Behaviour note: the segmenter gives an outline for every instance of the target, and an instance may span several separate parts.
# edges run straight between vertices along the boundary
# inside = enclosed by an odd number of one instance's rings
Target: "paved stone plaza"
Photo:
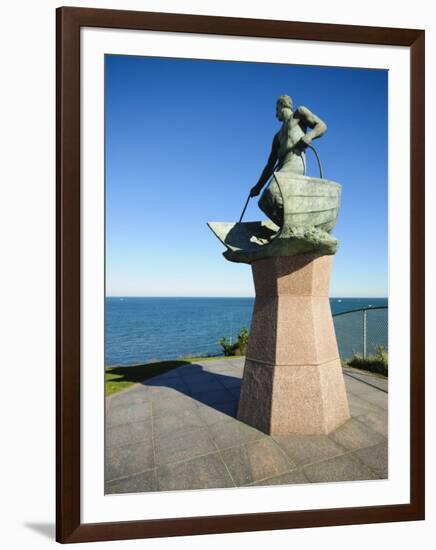
[[[345,369],[345,380],[352,419],[328,436],[269,436],[236,420],[236,414],[244,362],[244,358],[225,358],[185,365],[107,398],[105,487],[106,493],[123,493],[303,483],[383,479],[388,477],[387,429],[388,385],[384,378],[352,369]]]

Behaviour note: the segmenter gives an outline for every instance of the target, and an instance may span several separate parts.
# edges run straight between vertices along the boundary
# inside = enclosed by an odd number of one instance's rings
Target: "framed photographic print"
[[[65,543],[424,519],[424,31],[416,30],[77,8],[57,9],[57,541]]]

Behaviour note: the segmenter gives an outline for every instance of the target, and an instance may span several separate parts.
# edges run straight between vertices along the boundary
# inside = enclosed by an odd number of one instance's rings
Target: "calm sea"
[[[105,324],[105,360],[107,365],[128,365],[157,360],[172,359],[185,356],[221,355],[220,338],[224,336],[234,339],[243,325],[249,328],[255,298],[134,298],[106,297]],[[388,304],[387,298],[331,298],[332,314],[359,308],[383,306]],[[361,314],[350,316],[340,316],[344,334],[337,334],[339,346],[355,346],[350,343],[358,340],[362,332]],[[376,336],[383,344],[387,343],[387,316],[386,309],[383,313],[385,320],[377,323],[377,333],[384,332],[381,336]],[[344,338],[345,344],[341,343]]]

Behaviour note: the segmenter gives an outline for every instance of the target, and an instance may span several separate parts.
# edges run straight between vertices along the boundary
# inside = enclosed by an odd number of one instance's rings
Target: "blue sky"
[[[237,221],[249,191],[256,182],[267,160],[273,136],[280,126],[275,116],[275,101],[281,94],[290,94],[296,106],[305,105],[328,124],[328,132],[314,143],[323,164],[324,176],[343,184],[341,210],[333,234],[341,241],[334,263],[330,294],[339,297],[385,297],[387,293],[387,71],[360,69],[138,57],[106,55],[106,291],[108,296],[254,296],[250,266],[228,262],[222,257],[223,247],[206,225],[206,221]],[[264,219],[264,214],[257,208],[257,198],[250,201],[243,221]],[[308,151],[308,175],[318,175],[315,159]]]

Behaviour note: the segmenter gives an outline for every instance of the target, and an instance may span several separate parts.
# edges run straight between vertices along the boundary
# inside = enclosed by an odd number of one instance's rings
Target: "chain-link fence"
[[[333,317],[340,356],[342,360],[347,360],[358,354],[365,358],[375,353],[378,346],[382,346],[387,352],[388,348],[388,306],[381,307],[372,307],[359,309],[335,314]]]

